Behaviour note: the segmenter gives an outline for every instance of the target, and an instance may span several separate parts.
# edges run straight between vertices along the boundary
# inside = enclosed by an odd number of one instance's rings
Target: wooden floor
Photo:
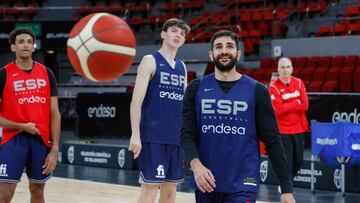
[[[136,203],[136,201],[140,191],[140,187],[127,186],[112,184],[94,182],[71,179],[52,177],[46,184],[45,194],[46,202],[53,203]],[[22,181],[18,184],[12,203],[22,203],[29,202],[28,181],[26,176],[22,176]],[[177,192],[177,199],[176,203],[195,203],[194,194],[189,193]]]

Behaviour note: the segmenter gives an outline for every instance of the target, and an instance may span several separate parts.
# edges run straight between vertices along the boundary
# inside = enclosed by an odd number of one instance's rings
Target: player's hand
[[[202,164],[199,159],[195,158],[197,159],[192,160],[190,164],[191,164],[191,168],[194,174],[194,178],[196,183],[199,190],[204,193],[207,192],[213,192],[215,187],[216,187],[215,180],[215,179],[211,171]]]
[[[141,143],[140,137],[139,135],[135,135],[133,134],[130,139],[130,143],[128,149],[129,151],[133,152],[134,156],[133,158],[136,159],[139,155],[141,151],[142,146]]]
[[[51,149],[46,158],[45,161],[44,165],[42,166],[43,170],[42,174],[49,174],[55,170],[57,163],[58,149],[52,148]]]
[[[281,199],[280,202],[283,203],[296,203],[296,202],[292,194],[293,193],[285,193],[281,195]]]
[[[21,130],[22,130],[29,133],[33,135],[37,134],[40,135],[40,133],[38,129],[37,128],[35,123],[25,123],[21,125]]]

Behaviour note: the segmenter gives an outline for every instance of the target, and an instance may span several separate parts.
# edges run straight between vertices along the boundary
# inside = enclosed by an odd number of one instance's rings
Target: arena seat
[[[295,67],[293,68],[297,68],[301,69],[304,68],[307,62],[308,58],[306,57],[300,57],[298,58],[297,58],[293,66]]]
[[[354,92],[360,93],[360,79],[359,81],[360,75],[360,66],[358,66],[353,73],[353,81],[352,79],[354,87]]]
[[[316,68],[313,74],[313,81],[318,81],[322,82],[325,81],[326,77],[326,75],[328,68],[323,67],[319,67],[317,68]]]
[[[332,36],[333,34],[333,32],[331,26],[325,25],[321,25],[323,26],[320,26],[319,30],[315,35],[318,37],[328,36]]]
[[[341,68],[339,76],[339,87],[342,93],[343,92],[353,92],[352,82],[352,77],[354,69],[354,67],[350,66],[346,66],[342,68]]]
[[[322,86],[321,88],[321,92],[333,92],[337,90],[337,82],[333,81],[325,81]]]
[[[312,81],[312,83],[311,81],[307,87],[307,92],[320,92],[321,90],[321,88],[322,82],[318,81]]]
[[[268,69],[272,67],[272,62],[273,64],[274,59],[270,57],[266,58],[264,58],[261,60],[260,67],[262,69]]]
[[[356,65],[359,59],[360,58],[356,55],[352,55],[348,56],[344,58],[344,62],[343,66],[346,67],[353,67],[353,69]]]
[[[324,56],[320,57],[320,58],[318,66],[320,68],[329,68],[331,63],[332,57],[330,56]]]
[[[326,81],[334,81],[338,83],[339,79],[339,73],[341,68],[339,67],[331,67],[327,72],[326,77]]]
[[[345,59],[345,56],[335,56],[332,61],[331,63],[331,67],[342,67]]]

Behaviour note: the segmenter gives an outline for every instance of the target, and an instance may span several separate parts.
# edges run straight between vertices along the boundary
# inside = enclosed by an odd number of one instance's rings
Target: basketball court
[[[71,202],[82,203],[135,203],[140,192],[138,181],[138,171],[122,170],[86,166],[80,166],[59,164],[52,178],[49,181],[45,189],[45,197],[47,202],[56,203],[67,203]],[[310,189],[306,188],[294,188],[294,193],[297,203],[356,203],[360,201],[360,194],[348,193],[343,197],[340,192],[328,191],[323,191],[317,190],[315,194],[311,193]],[[280,196],[275,185],[261,185],[257,203],[268,203],[279,202]],[[185,177],[185,182],[179,185],[177,196],[176,203],[195,203],[194,194],[187,186],[188,176]],[[26,175],[23,175],[22,180],[19,184],[12,202],[19,203],[28,202],[29,198],[29,194],[27,186],[28,183]]]

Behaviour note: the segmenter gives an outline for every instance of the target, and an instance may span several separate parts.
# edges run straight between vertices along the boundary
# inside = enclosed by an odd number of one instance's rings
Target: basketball
[[[116,79],[126,72],[132,63],[136,52],[136,43],[134,35],[132,31],[126,22],[117,16],[106,13],[95,13],[86,16],[75,24],[70,33],[67,42],[67,54],[70,62],[75,70],[82,76],[92,81],[101,82],[111,81]]]

